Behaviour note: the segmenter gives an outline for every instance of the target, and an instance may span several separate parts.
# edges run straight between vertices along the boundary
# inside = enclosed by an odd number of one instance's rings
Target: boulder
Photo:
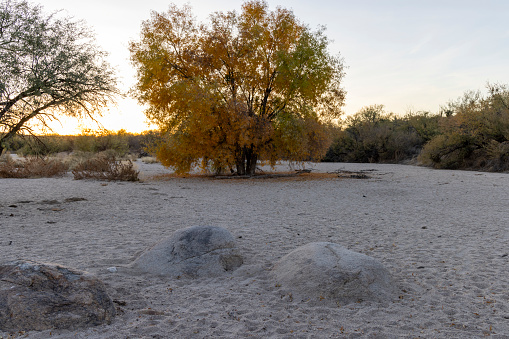
[[[242,264],[243,260],[236,247],[233,237],[229,231],[220,227],[210,226],[195,226],[176,231],[173,235],[159,242],[140,255],[134,262],[134,267],[144,272],[159,275],[174,277],[188,277],[195,278],[199,277],[216,276],[228,271],[232,271]]]
[[[0,331],[21,331],[55,329],[73,329],[110,323],[115,314],[115,308],[102,282],[88,273],[67,268],[52,264],[47,264],[30,261],[18,260],[0,265]]]
[[[373,301],[383,301],[389,299],[394,294],[393,285],[389,272],[375,259],[365,255],[348,250],[340,245],[328,242],[317,242],[307,244],[294,250],[279,260],[275,265],[272,271],[277,282],[283,289],[283,291],[292,295],[293,299],[332,302],[336,304],[345,304],[353,302],[368,300]]]

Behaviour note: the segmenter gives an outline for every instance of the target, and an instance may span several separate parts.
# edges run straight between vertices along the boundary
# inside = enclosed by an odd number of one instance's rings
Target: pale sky
[[[268,0],[271,10],[277,6],[292,9],[299,19],[313,28],[323,25],[327,27],[326,35],[335,42],[330,46],[333,54],[341,53],[347,67],[343,86],[347,92],[345,114],[352,114],[364,106],[383,103],[388,111],[403,115],[410,110],[438,112],[440,106],[459,97],[467,90],[484,90],[487,82],[509,84],[509,1],[505,0],[336,0]],[[109,61],[118,71],[120,90],[127,91],[135,84],[134,71],[129,61],[128,42],[139,38],[141,22],[149,18],[151,9],[160,12],[167,9],[170,2],[165,0],[39,0],[47,13],[62,9],[64,15],[84,20],[96,33],[97,43],[102,49],[110,53]],[[131,132],[138,132],[149,129],[143,111],[134,99],[118,99],[118,107],[113,107],[98,120],[109,130],[125,129]],[[243,1],[229,0],[178,0],[172,2],[180,6],[186,3],[190,4],[199,21],[206,21],[209,14],[218,11],[240,10]],[[63,120],[64,128],[54,124],[54,131],[61,133],[76,133],[80,131],[76,123]],[[90,128],[98,128],[91,123]]]

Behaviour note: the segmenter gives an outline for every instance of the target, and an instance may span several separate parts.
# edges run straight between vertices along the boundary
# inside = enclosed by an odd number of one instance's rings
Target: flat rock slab
[[[115,308],[102,282],[88,273],[52,264],[46,264],[23,260],[19,260],[0,265],[0,329],[4,331],[20,331],[58,329],[74,329],[110,323],[115,314]]]
[[[394,288],[390,274],[386,268],[375,259],[365,255],[351,251],[337,244],[326,242],[317,242],[307,244],[296,249],[280,259],[275,265],[272,271],[277,282],[282,287],[283,292],[291,294],[293,299],[309,301],[332,302],[338,304],[347,304],[353,302],[368,300],[373,301],[384,301],[389,299],[393,296]]]
[[[234,239],[230,232],[226,229],[214,226],[195,226],[176,231],[173,235],[163,240],[147,250],[138,257],[134,263],[134,267],[144,272],[159,275],[174,277],[189,277],[194,278],[216,276],[228,271],[232,271],[238,267],[244,262],[236,247]]]

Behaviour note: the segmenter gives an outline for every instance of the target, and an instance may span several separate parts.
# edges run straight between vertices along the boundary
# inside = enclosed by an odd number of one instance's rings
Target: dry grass
[[[149,156],[145,156],[147,157],[143,157],[140,159],[143,163],[148,164],[152,164],[159,163],[159,160],[158,162],[157,158]]]
[[[139,171],[135,170],[134,165],[131,160],[121,161],[110,155],[99,155],[93,158],[87,159],[75,166],[72,172],[76,180],[85,179],[92,179],[114,181],[139,181]]]
[[[68,167],[62,160],[40,157],[28,157],[22,160],[13,160],[9,157],[7,157],[0,162],[0,178],[37,178],[56,177],[65,175],[68,171]]]

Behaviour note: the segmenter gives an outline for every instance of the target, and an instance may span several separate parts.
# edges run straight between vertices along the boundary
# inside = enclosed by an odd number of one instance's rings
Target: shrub
[[[125,130],[121,130],[116,133],[106,130],[100,130],[96,131],[88,130],[83,130],[81,134],[75,137],[74,144],[74,150],[84,152],[94,152],[92,153],[102,152],[107,150],[111,150],[115,152],[117,156],[123,156],[129,152],[129,146],[128,135]]]
[[[335,138],[323,161],[376,162],[396,162],[414,157],[419,154],[418,159],[422,164],[436,168],[500,171],[509,170],[509,89],[502,85],[488,85],[488,95],[484,96],[479,92],[468,91],[456,102],[451,102],[441,109],[441,114],[435,115],[425,112],[411,113],[401,118],[384,112],[382,105],[376,105],[365,107],[344,121],[342,130]]]
[[[51,135],[45,135],[43,136],[33,137],[29,136],[25,136],[23,146],[17,150],[17,153],[21,155],[28,156],[34,155],[35,156],[46,156],[57,153],[64,152],[72,152],[73,146],[72,137],[67,136]]]
[[[160,133],[155,131],[146,131],[140,134],[134,134],[128,133],[123,130],[114,133],[110,131],[104,130],[95,131],[88,129],[82,131],[81,135],[43,135],[39,136],[23,135],[17,135],[9,139],[3,143],[4,148],[9,151],[17,153],[21,155],[31,155],[44,156],[62,152],[73,153],[95,153],[107,151],[113,151],[117,157],[123,157],[127,154],[134,154],[137,156],[145,156],[150,155],[154,156],[161,141]]]
[[[439,119],[426,112],[408,115],[403,118],[395,116],[391,113],[385,113],[383,105],[372,105],[364,108],[344,121],[343,130],[337,134],[323,161],[346,162],[398,162],[416,157],[427,140],[425,136],[432,134],[433,124],[427,122]]]
[[[142,147],[142,152],[139,153],[143,156],[151,155],[149,156],[155,156],[160,147],[164,142],[164,136],[160,131],[151,130],[143,132],[140,136],[140,144]]]
[[[85,160],[77,165],[72,171],[75,180],[86,179],[93,179],[113,181],[135,181],[139,180],[139,171],[134,170],[134,165],[131,160],[121,161],[110,155],[101,154]]]
[[[22,155],[27,156],[35,155],[36,156],[45,156],[56,153],[65,152],[71,152],[73,149],[73,136],[47,135],[38,136],[26,135],[17,135],[4,142],[3,146],[4,146],[6,150]]]
[[[509,171],[509,141],[499,142],[492,140],[486,148],[487,152],[487,160],[485,166],[487,170],[494,171]]]
[[[442,119],[439,126],[442,134],[435,136],[424,148],[419,158],[424,164],[439,168],[488,170],[493,171],[503,171],[509,169],[509,91],[505,86],[497,85],[488,85],[489,93],[488,97],[483,97],[480,92],[467,92],[463,97],[456,101],[448,104],[448,111],[452,113],[447,117]]]
[[[442,169],[457,169],[470,167],[472,163],[471,155],[474,154],[474,151],[479,149],[475,138],[473,138],[466,134],[449,133],[440,135],[434,138],[428,143],[424,147],[419,157],[419,160],[422,164]],[[475,153],[479,156],[479,152]]]
[[[443,119],[442,114],[432,114],[426,111],[413,113],[413,112],[408,113],[403,119],[407,123],[409,128],[422,139],[420,143],[421,149],[425,142],[429,141],[434,137],[442,133],[440,127],[440,123]]]
[[[159,162],[156,157],[145,156],[140,159],[143,163],[148,164],[152,164],[159,163]]]
[[[66,174],[68,170],[68,166],[61,160],[37,157],[29,157],[25,159],[16,161],[8,158],[5,160],[0,162],[0,177],[5,178],[32,178],[53,177],[62,176]]]

